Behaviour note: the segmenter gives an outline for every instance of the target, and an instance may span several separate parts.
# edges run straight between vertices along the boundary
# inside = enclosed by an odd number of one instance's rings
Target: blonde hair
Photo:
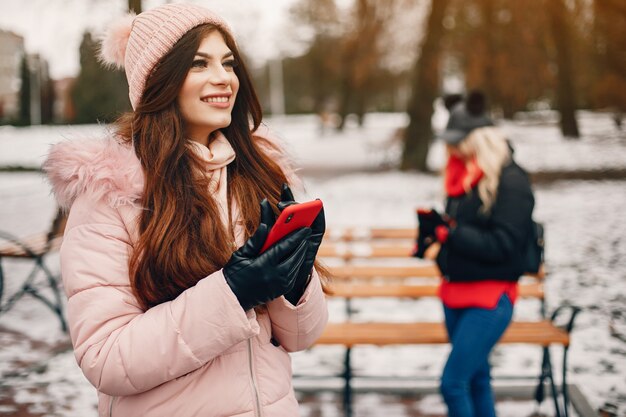
[[[505,137],[500,129],[493,127],[484,127],[475,129],[456,147],[458,151],[467,161],[471,161],[474,157],[478,166],[483,172],[483,176],[477,185],[479,197],[483,204],[481,210],[488,213],[496,200],[501,171],[504,166],[510,162],[511,158],[511,152]],[[471,176],[467,177],[468,183],[464,185],[466,189],[470,187]]]

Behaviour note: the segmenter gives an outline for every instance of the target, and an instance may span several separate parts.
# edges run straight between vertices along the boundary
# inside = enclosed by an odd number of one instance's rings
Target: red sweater
[[[469,282],[449,282],[442,280],[439,290],[439,295],[444,305],[450,308],[467,308],[474,307],[490,309],[494,309],[502,295],[505,294],[509,297],[510,301],[514,304],[518,295],[518,288],[517,283],[513,282],[492,280]],[[450,156],[446,167],[445,178],[446,191],[449,196],[458,196],[464,194],[463,182],[468,174],[466,162],[454,156]],[[478,168],[475,172],[471,182],[471,187],[477,185],[483,175],[482,171]]]
[[[518,295],[518,288],[517,283],[505,281],[494,281],[490,280],[470,282],[449,282],[442,280],[439,290],[439,295],[444,305],[450,308],[466,308],[475,307],[489,309],[494,309],[497,305],[499,300],[503,294],[507,295],[512,303],[514,304]]]

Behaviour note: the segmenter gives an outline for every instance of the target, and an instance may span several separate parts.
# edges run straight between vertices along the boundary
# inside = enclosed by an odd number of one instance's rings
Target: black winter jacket
[[[529,180],[525,171],[513,161],[502,169],[496,200],[489,213],[485,214],[480,210],[481,204],[476,186],[470,193],[457,197],[448,197],[446,204],[446,213],[456,221],[456,227],[451,229],[447,241],[442,246],[436,261],[445,278],[452,282],[460,282],[486,280],[494,280],[517,281],[523,272],[522,259],[522,251],[531,227],[534,199]]]

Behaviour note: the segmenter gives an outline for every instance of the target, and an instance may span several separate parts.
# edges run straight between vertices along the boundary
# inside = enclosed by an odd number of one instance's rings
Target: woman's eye
[[[233,59],[234,60],[230,60],[224,61],[222,65],[227,68],[231,68],[231,69],[236,67],[237,65],[237,61]]]
[[[197,68],[202,68],[206,67],[206,60],[194,60],[192,63],[192,67]]]

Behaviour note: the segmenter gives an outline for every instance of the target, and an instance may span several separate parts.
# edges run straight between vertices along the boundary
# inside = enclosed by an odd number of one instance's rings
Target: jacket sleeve
[[[522,172],[516,171],[503,172],[495,203],[491,211],[491,217],[486,227],[481,227],[470,224],[460,224],[450,232],[447,243],[451,249],[467,258],[473,258],[479,261],[497,263],[506,261],[517,251],[521,248],[530,229],[534,200],[527,178]]]
[[[173,300],[156,306],[145,311],[140,308],[130,286],[128,267],[128,258],[130,249],[129,236],[121,221],[117,224],[112,220],[117,210],[107,208],[104,215],[78,199],[74,204],[61,250],[61,270],[68,299],[67,315],[76,359],[86,377],[99,391],[109,395],[124,396],[140,393],[199,368],[234,345],[257,334],[260,330],[253,311],[245,313],[219,271],[208,276]]]
[[[328,312],[326,304],[326,299],[323,292],[318,274],[314,271],[312,278],[303,295],[296,306],[293,305],[282,296],[269,302],[267,306],[272,325],[272,334],[286,351],[291,352],[303,350],[311,346],[321,335],[326,325],[328,318]]]

